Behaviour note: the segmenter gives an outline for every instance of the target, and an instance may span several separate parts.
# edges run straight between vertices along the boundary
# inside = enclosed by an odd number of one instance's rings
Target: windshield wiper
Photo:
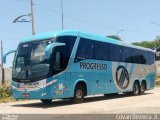
[[[27,69],[27,66],[24,66],[21,70],[17,76],[17,80],[18,79],[22,71]]]

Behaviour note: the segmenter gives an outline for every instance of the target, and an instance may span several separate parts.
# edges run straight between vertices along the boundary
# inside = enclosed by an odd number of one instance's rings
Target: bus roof
[[[146,48],[142,47],[136,46],[135,45],[126,43],[122,41],[113,39],[108,37],[98,35],[90,33],[78,31],[76,30],[62,30],[60,31],[50,32],[39,34],[33,36],[27,37],[23,39],[22,38],[22,42],[26,42],[34,40],[35,41],[46,39],[57,38],[55,37],[62,36],[79,36],[85,38],[94,40],[98,41],[105,42],[113,44],[115,44],[128,47],[134,48],[138,49],[145,50],[153,52],[155,52],[151,49]]]

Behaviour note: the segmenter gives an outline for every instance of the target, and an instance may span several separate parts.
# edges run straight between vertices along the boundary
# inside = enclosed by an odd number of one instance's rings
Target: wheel
[[[84,91],[84,87],[80,84],[76,86],[74,93],[74,97],[72,98],[71,99],[72,102],[77,104],[78,103],[82,103],[84,100],[85,92]]]
[[[143,95],[144,94],[146,89],[146,85],[144,81],[143,81],[140,87],[140,94]]]
[[[135,82],[133,88],[133,95],[136,96],[140,94],[140,87],[138,83],[139,82]]]
[[[46,104],[50,104],[52,101],[52,99],[41,99],[42,103]]]

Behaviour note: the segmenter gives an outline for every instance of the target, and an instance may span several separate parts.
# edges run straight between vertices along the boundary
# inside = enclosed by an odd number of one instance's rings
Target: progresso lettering
[[[85,69],[98,70],[107,70],[107,64],[97,63],[92,63],[80,62],[80,69]]]

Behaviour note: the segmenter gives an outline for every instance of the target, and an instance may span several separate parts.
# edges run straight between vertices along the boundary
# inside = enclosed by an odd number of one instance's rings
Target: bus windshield
[[[71,53],[75,41],[75,37],[65,36],[61,36],[63,37],[57,37],[56,39],[52,39],[37,41],[32,41],[24,43],[20,43],[15,56],[13,64],[12,77],[13,81],[20,82],[31,82],[41,80],[56,74],[62,71],[67,67]],[[67,44],[64,46],[58,46],[53,48],[50,58],[47,59],[45,56],[45,52],[46,46],[54,42],[58,42]]]
[[[47,59],[45,59],[45,50],[46,46],[52,43],[54,41],[52,40],[44,40],[46,41],[31,42],[25,43],[21,43],[18,48],[15,58],[13,68],[13,80],[14,78],[19,79],[34,79],[38,77],[42,77],[47,75],[49,71],[49,60]]]

